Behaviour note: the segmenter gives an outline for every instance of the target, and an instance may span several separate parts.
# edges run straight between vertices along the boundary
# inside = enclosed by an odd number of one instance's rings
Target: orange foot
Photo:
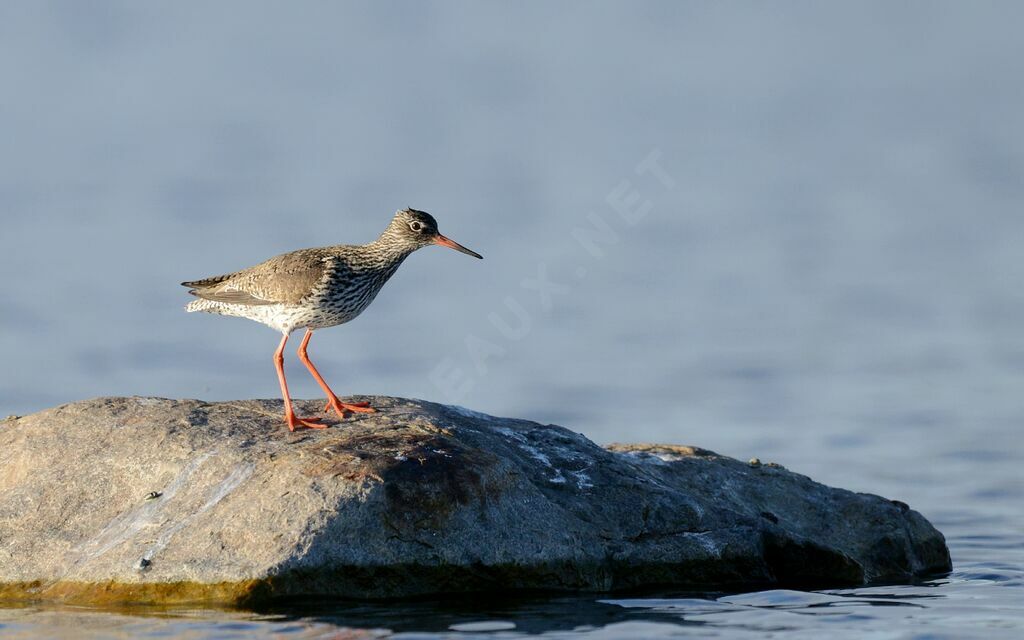
[[[345,403],[341,401],[334,395],[329,397],[324,409],[325,413],[332,409],[342,418],[346,418],[345,411],[357,413],[373,413],[377,411],[367,402]]]
[[[328,425],[322,423],[319,418],[314,417],[308,418],[299,418],[292,412],[286,412],[285,416],[289,431],[294,432],[298,428],[320,429],[324,429],[328,428]]]

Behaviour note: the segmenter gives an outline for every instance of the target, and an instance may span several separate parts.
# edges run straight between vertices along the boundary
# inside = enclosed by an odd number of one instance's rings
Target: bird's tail
[[[216,302],[204,299],[197,299],[190,302],[184,307],[187,312],[209,311],[218,306]]]

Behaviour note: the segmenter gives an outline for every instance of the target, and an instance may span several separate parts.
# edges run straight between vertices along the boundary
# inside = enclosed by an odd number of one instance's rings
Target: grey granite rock
[[[0,423],[0,598],[56,600],[88,603],[213,601],[244,606],[288,596],[389,597],[460,591],[540,589],[601,591],[659,585],[693,589],[855,585],[880,581],[902,581],[951,568],[943,535],[903,503],[827,487],[772,464],[752,465],[696,448],[664,445],[614,445],[603,449],[573,431],[425,402],[381,397],[369,398],[380,413],[355,416],[329,430],[287,433],[279,401],[208,402],[149,398],[104,398],[70,404]],[[322,405],[298,403],[309,413]]]

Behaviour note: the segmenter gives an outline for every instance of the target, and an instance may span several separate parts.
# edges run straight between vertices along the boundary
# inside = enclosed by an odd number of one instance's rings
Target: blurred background
[[[412,256],[365,314],[350,324],[317,333],[310,353],[339,394],[392,394],[459,404],[484,412],[561,424],[599,441],[646,440],[695,444],[737,457],[776,460],[825,482],[899,496],[948,526],[956,520],[1019,532],[1024,381],[1024,180],[1024,5],[1017,3],[418,3],[134,2],[126,1],[0,3],[0,354],[0,414],[21,414],[92,396],[138,394],[218,400],[279,395],[271,357],[279,336],[252,321],[183,312],[189,297],[178,282],[237,270],[293,248],[372,241],[399,207],[412,206],[435,214],[442,232],[486,256],[483,262],[434,247]],[[288,351],[295,396],[318,397],[319,390]]]

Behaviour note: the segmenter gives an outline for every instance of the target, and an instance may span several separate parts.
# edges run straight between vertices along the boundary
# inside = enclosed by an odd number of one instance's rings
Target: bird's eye
[[[410,228],[414,231],[418,232],[422,229],[422,225],[419,221],[414,221],[410,223]]]

